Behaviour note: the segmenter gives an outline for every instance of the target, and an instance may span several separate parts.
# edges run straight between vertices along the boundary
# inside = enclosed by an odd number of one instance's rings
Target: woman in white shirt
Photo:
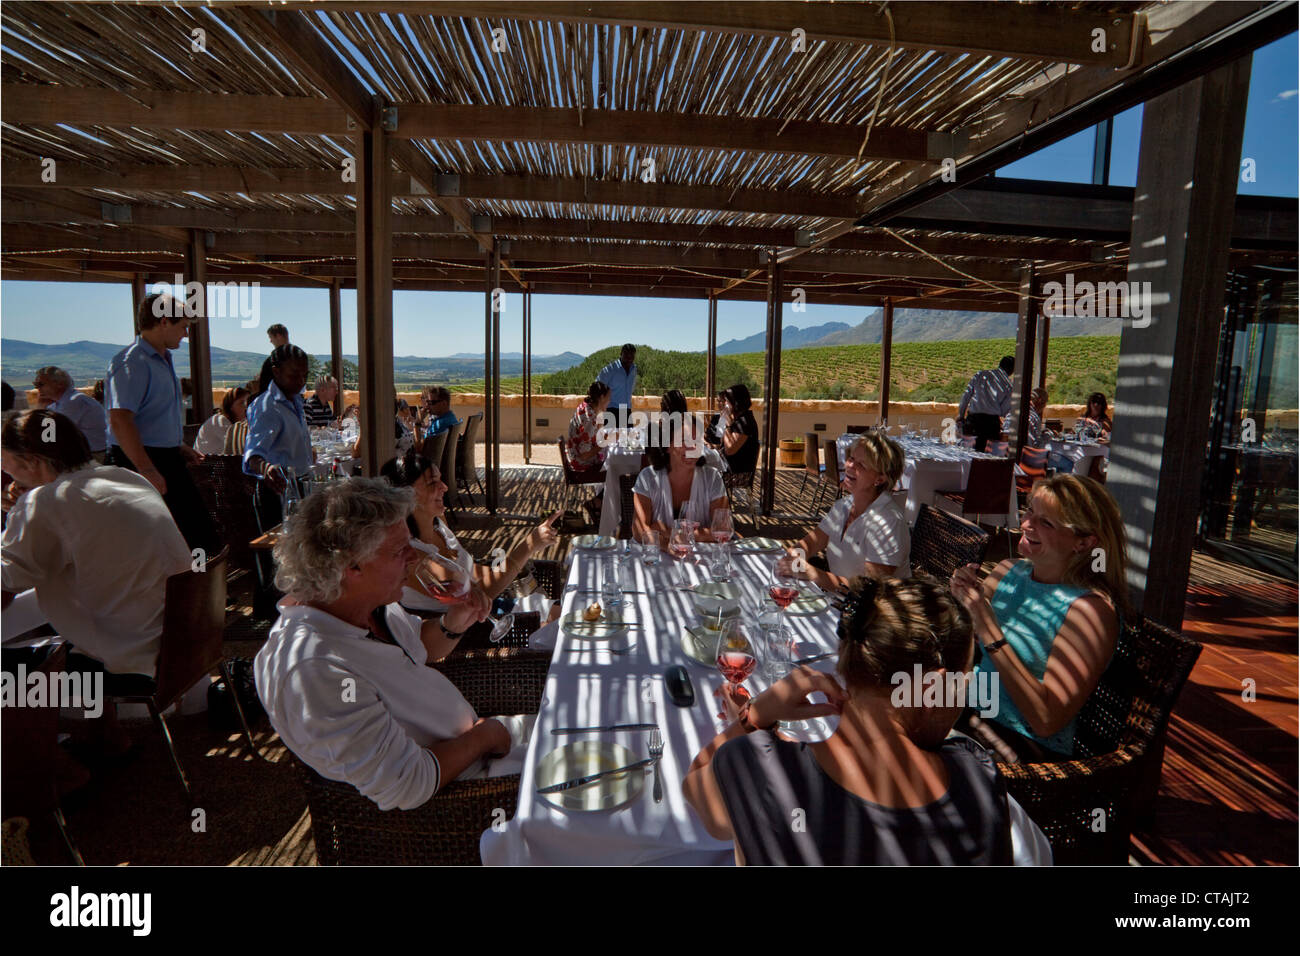
[[[661,547],[667,547],[674,520],[687,519],[697,523],[696,538],[702,541],[712,541],[709,529],[713,510],[729,507],[721,473],[707,464],[701,453],[703,445],[695,435],[692,420],[670,413],[652,432],[653,441],[647,451],[651,465],[641,471],[634,486],[634,509],[633,532],[639,542],[650,532],[658,533]]]
[[[326,484],[304,500],[296,521],[275,547],[276,585],[288,594],[280,605],[281,615],[255,659],[256,686],[272,725],[290,750],[325,778],[349,782],[383,809],[412,809],[425,803],[446,783],[459,778],[515,772],[521,762],[533,717],[480,718],[447,677],[425,664],[446,657],[469,626],[487,617],[487,603],[474,596],[439,619],[422,622],[396,604],[410,569],[421,553],[411,546],[406,520],[415,504],[413,491],[394,488],[382,480],[360,478]],[[503,755],[512,759],[489,766],[487,759]]]
[[[876,432],[869,432],[860,436],[846,454],[845,473],[842,483],[852,494],[836,501],[817,528],[807,534],[782,562],[789,568],[801,563],[804,577],[829,590],[843,590],[852,578],[860,576],[910,578],[910,532],[904,513],[893,500],[892,491],[902,474],[905,454],[897,443]],[[805,559],[825,552],[829,572],[813,567]]]
[[[238,387],[227,391],[223,397],[220,408],[200,427],[194,446],[196,451],[205,455],[220,455],[225,453],[227,435],[233,425],[246,420],[246,410],[249,394],[246,388]]]
[[[507,554],[504,564],[476,565],[471,554],[461,546],[454,534],[444,521],[445,507],[444,496],[448,486],[442,481],[439,469],[430,461],[412,450],[402,457],[390,460],[381,467],[381,476],[395,487],[414,489],[415,508],[407,520],[413,546],[427,554],[437,553],[454,561],[473,577],[475,586],[490,602],[514,580],[531,557],[558,539],[552,523],[563,513],[559,510],[537,527]],[[400,601],[405,608],[424,611],[443,611],[448,608],[409,581]],[[449,573],[434,561],[426,566],[441,580]]]

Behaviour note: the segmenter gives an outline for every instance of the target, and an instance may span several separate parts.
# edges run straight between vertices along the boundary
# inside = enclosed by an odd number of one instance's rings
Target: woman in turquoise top
[[[972,717],[971,730],[1005,762],[1069,759],[1073,755],[1075,718],[1099,682],[1115,650],[1122,619],[1128,608],[1125,584],[1126,561],[1122,518],[1115,502],[1100,482],[1066,473],[1036,483],[1031,493],[1018,550],[1023,560],[1004,560],[981,583],[977,564],[958,569],[951,578],[951,591],[971,614],[982,651],[976,668],[987,671],[995,667],[999,682],[998,712],[984,721]]]

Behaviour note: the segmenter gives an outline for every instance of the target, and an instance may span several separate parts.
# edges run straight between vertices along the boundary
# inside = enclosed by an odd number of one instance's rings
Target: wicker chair
[[[723,475],[724,485],[734,513],[735,495],[738,491],[744,493],[745,512],[749,514],[751,522],[757,529],[757,504],[755,500],[753,487],[756,473],[751,471],[746,473],[734,473],[728,472]]]
[[[805,457],[805,468],[804,477],[797,497],[802,497],[809,477],[817,479],[819,493],[824,483],[824,470],[820,462],[820,442],[819,435],[814,432],[805,433],[804,453]]]
[[[443,451],[446,445],[450,428],[435,435],[428,435],[423,439],[420,455],[441,469]],[[454,476],[444,476],[443,480],[448,486],[449,492],[455,483]]]
[[[456,455],[456,479],[459,489],[463,490],[467,495],[471,495],[471,482],[478,486],[480,494],[485,494],[478,472],[476,461],[476,452],[479,431],[483,420],[483,412],[478,412],[465,419]]]
[[[509,632],[499,641],[494,643],[490,639],[494,623],[491,619],[474,625],[458,643],[457,650],[448,659],[462,656],[468,651],[507,647],[527,648],[531,636],[540,626],[540,615],[536,612],[513,612],[513,624]]]
[[[448,480],[445,476],[452,475],[456,470],[461,438],[468,423],[463,423],[452,426],[444,432],[446,436],[440,458],[430,459],[439,469],[447,488],[444,498],[446,508],[464,510],[466,505],[457,487],[459,483],[455,480]],[[472,497],[467,488],[465,494],[472,506]]]
[[[551,600],[556,601],[561,600],[567,576],[567,569],[558,561],[533,558],[531,562],[531,573],[541,589]]]
[[[1123,627],[1111,665],[1077,717],[1075,736],[1075,759],[1058,763],[999,764],[1010,792],[1048,837],[1057,864],[1126,864],[1134,820],[1142,811],[1141,798],[1158,784],[1169,715],[1201,651],[1201,645],[1145,618],[1134,626]]]
[[[576,468],[569,462],[567,451],[567,441],[563,436],[557,439],[565,488],[565,498],[564,503],[566,510],[571,510],[570,506],[573,502],[574,490],[585,485],[590,486],[604,485],[606,478],[606,472],[603,466],[598,469],[585,470]]]
[[[228,550],[231,565],[248,570],[255,570],[256,555],[248,544],[261,533],[255,511],[254,492],[257,482],[242,472],[242,457],[235,455],[208,455],[201,461],[189,464],[188,469],[207,508],[213,524],[222,542]]]
[[[351,865],[480,865],[479,836],[492,825],[515,814],[520,775],[448,783],[424,806],[408,811],[383,811],[348,783],[327,780],[298,761],[300,775],[307,795],[319,865],[326,866]],[[434,665],[455,684],[480,716],[536,712],[544,688],[549,654],[537,654],[513,648],[469,652]]]
[[[634,520],[634,497],[633,488],[638,477],[636,473],[619,475],[620,495],[620,522],[618,534],[619,539],[631,539]]]
[[[925,572],[945,584],[957,568],[973,563],[982,565],[991,537],[976,524],[942,510],[922,504],[911,538],[910,562],[914,571]]]

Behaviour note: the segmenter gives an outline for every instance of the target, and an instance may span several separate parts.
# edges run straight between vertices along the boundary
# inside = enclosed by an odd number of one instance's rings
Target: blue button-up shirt
[[[107,418],[105,409],[99,402],[70,386],[61,397],[47,407],[49,411],[57,412],[69,418],[83,434],[92,452],[104,452],[107,446]]]
[[[601,370],[597,377],[598,381],[610,387],[611,393],[609,407],[631,406],[638,370],[635,363],[628,369],[624,369],[621,359],[616,359]]]
[[[453,412],[449,411],[431,421],[426,432],[426,437],[439,434],[461,423]]]
[[[300,393],[289,399],[273,381],[265,392],[259,395],[249,407],[249,429],[243,462],[244,471],[252,476],[258,474],[248,466],[253,457],[261,457],[271,464],[294,469],[299,477],[307,476],[313,462],[309,431],[304,416],[304,403]]]
[[[175,371],[170,350],[160,353],[140,336],[133,344],[117,354],[111,361],[105,383],[107,410],[120,409],[132,412],[142,444],[147,447],[173,448],[183,444],[183,409],[180,383]],[[110,444],[119,444],[110,426],[107,431]]]

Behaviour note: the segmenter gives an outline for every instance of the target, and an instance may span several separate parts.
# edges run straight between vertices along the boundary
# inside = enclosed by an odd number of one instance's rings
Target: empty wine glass
[[[641,547],[641,562],[648,567],[653,567],[658,565],[661,559],[659,535],[654,531],[648,531],[642,536]]]
[[[731,511],[727,508],[719,508],[713,511],[710,529],[714,541],[723,546],[727,545],[733,536],[734,530]]]

